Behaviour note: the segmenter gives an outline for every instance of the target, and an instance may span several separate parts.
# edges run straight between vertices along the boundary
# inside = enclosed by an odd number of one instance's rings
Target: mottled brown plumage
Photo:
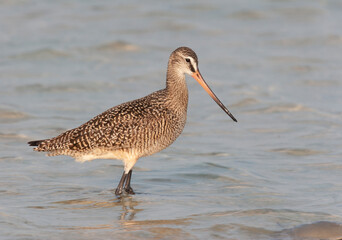
[[[123,160],[125,166],[125,170],[115,194],[121,194],[123,189],[132,194],[134,193],[130,185],[130,180],[133,166],[140,157],[147,156],[160,151],[173,143],[183,130],[186,121],[186,117],[188,100],[188,92],[185,79],[185,74],[192,75],[206,90],[221,107],[225,111],[236,121],[236,120],[217,98],[204,81],[199,72],[198,67],[198,60],[194,51],[186,47],[181,47],[173,51],[169,59],[167,74],[166,88],[155,92],[145,97],[121,104],[110,109],[95,117],[81,126],[67,131],[54,138],[28,142],[32,146],[38,146],[33,150],[47,152],[49,156],[62,155],[68,155],[81,162],[100,158],[117,159]]]

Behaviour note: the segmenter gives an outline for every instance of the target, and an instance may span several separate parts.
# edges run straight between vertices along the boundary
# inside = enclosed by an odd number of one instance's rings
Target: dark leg
[[[128,174],[127,174],[125,186],[124,188],[127,194],[133,194],[131,195],[135,194],[131,186],[130,185],[132,173],[132,170],[130,170]]]
[[[125,171],[124,171],[120,181],[116,189],[115,194],[117,195],[121,195],[122,193],[123,186],[126,179],[128,175],[129,174],[125,174]]]

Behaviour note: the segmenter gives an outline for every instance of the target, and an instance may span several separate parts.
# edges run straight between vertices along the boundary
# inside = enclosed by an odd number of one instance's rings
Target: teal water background
[[[342,29],[342,2],[337,0],[303,1],[280,0],[206,1],[62,1],[4,0],[0,5],[0,239],[262,239],[276,239],[283,230],[319,221],[342,222]],[[122,163],[116,160],[98,160],[81,164],[66,156],[50,157],[33,151],[25,142],[32,140],[52,137],[68,129],[76,127],[98,114],[117,104],[146,95],[165,86],[166,66],[170,52],[180,46],[189,46],[197,52],[201,73],[211,87],[237,118],[239,123],[232,122],[192,78],[188,77],[189,98],[188,121],[183,133],[172,146],[157,154],[139,160],[134,170],[132,185],[137,194],[133,196],[117,198],[113,192],[122,174]],[[293,239],[290,233],[280,239]]]

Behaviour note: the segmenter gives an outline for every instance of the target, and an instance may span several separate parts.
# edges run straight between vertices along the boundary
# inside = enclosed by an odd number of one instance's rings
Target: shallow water
[[[222,1],[175,1],[170,3],[154,1],[131,2],[45,1],[16,0],[0,2],[0,165],[0,225],[1,239],[153,239],[295,239],[293,232],[302,225],[323,221],[342,223],[342,90],[341,69],[342,31],[340,27],[342,4],[339,0],[314,1],[266,0]],[[166,66],[170,52],[182,44],[192,48],[198,53],[202,75],[239,121],[235,123],[228,118],[193,79],[188,78],[190,99],[187,124],[182,135],[172,146],[157,154],[138,160],[133,175],[133,187],[137,195],[117,198],[113,191],[121,177],[122,167],[120,161],[100,160],[80,164],[65,156],[49,158],[27,146],[26,141],[55,136],[65,130],[76,127],[105,110],[122,102],[137,98],[164,87]],[[316,236],[328,239],[337,236]]]

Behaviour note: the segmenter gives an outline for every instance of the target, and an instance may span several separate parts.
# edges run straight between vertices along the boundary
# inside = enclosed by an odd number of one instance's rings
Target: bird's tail
[[[34,141],[30,141],[28,142],[29,146],[38,146],[43,142],[46,140],[36,140]]]

